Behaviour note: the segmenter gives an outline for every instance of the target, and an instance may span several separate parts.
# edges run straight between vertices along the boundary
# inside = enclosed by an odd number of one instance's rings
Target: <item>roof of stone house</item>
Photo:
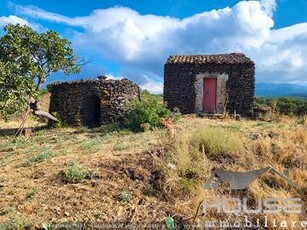
[[[216,54],[196,55],[172,55],[167,59],[167,63],[174,64],[194,63],[203,64],[253,64],[253,61],[243,54],[241,53],[230,53],[228,54]]]
[[[109,84],[113,84],[117,82],[120,82],[125,84],[127,83],[136,85],[135,83],[126,78],[118,79],[110,79],[102,78],[99,78],[95,79],[82,79],[71,81],[62,81],[64,82],[59,81],[51,83],[48,85],[47,86],[48,91],[50,91],[52,88],[60,86],[66,86],[81,85],[96,84],[98,85],[102,83],[105,84],[105,83]]]
[[[133,83],[133,82],[126,78],[116,79],[107,78],[103,76],[99,76],[95,79],[82,79],[70,81],[58,81],[50,83],[49,86],[60,85],[65,85],[82,84],[89,84],[93,83],[93,84],[101,82],[121,82],[128,81]]]

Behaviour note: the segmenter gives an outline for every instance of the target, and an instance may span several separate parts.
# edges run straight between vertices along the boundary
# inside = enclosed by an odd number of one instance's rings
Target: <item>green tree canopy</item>
[[[50,119],[56,119],[48,113],[40,110],[38,94],[49,75],[55,72],[62,71],[66,74],[76,73],[80,72],[76,57],[73,52],[70,41],[61,38],[57,32],[49,30],[43,33],[39,33],[27,26],[9,24],[4,27],[5,35],[0,38],[0,116],[6,120],[10,119],[14,115],[20,114],[27,110],[32,111],[35,115],[44,116]]]

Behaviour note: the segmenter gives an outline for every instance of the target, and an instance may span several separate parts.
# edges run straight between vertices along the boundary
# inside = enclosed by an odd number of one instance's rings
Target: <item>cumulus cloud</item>
[[[260,3],[261,1],[261,6],[264,11],[270,16],[273,16],[273,14],[276,9],[277,3],[276,5],[276,0],[261,0]]]
[[[145,89],[151,92],[151,93],[158,94],[162,94],[163,90],[163,83],[161,82],[157,82],[150,80],[149,80],[144,84],[143,84],[139,86],[143,89]]]
[[[182,19],[152,15],[142,15],[132,9],[124,7],[116,7],[105,9],[97,9],[87,16],[70,18],[62,15],[48,12],[33,6],[16,6],[17,12],[37,19],[66,24],[72,27],[82,27],[85,32],[75,32],[72,39],[75,46],[98,52],[104,57],[121,63],[123,71],[127,76],[146,88],[161,93],[163,77],[163,65],[167,57],[171,54],[222,53],[227,52],[244,52],[256,62],[257,74],[257,81],[274,82],[307,82],[305,71],[307,67],[307,59],[304,55],[307,51],[307,23],[300,24],[285,28],[273,30],[274,23],[272,16],[276,7],[276,0],[263,0],[259,1],[242,1],[231,7],[204,12]]]

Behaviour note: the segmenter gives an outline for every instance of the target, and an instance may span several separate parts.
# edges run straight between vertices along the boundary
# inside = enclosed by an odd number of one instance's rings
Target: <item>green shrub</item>
[[[298,118],[296,122],[297,124],[304,125],[306,123],[306,119],[305,116],[302,116]]]
[[[307,113],[307,101],[306,99],[294,98],[279,98],[277,102],[277,106],[280,113],[288,115],[303,115]]]
[[[23,136],[19,136],[21,137],[16,137],[16,138],[11,140],[13,141],[11,142],[14,149],[21,149],[26,148],[26,147],[31,145],[33,140],[30,138]]]
[[[32,199],[36,196],[37,192],[35,189],[33,189],[29,191],[26,193],[26,199]]]
[[[83,171],[79,165],[76,162],[72,161],[69,166],[60,173],[60,179],[65,183],[78,183],[86,179],[91,179],[93,176],[93,172],[85,171]]]
[[[91,150],[95,150],[99,148],[100,147],[102,138],[98,135],[96,134],[95,136],[82,142],[80,145],[80,149],[85,152],[89,152]]]
[[[60,117],[60,116],[57,112],[53,112],[52,114],[56,119],[57,117],[57,121],[55,121],[49,120],[49,126],[52,128],[63,128],[64,126],[64,124]]]
[[[34,229],[33,226],[29,225],[24,219],[17,217],[13,217],[8,220],[0,223],[0,229],[10,230],[23,229]]]
[[[0,209],[0,216],[9,214],[10,213],[14,212],[17,210],[13,207],[9,206],[5,206],[4,208]]]
[[[126,116],[125,124],[129,130],[134,131],[145,131],[152,128],[157,127],[162,127],[161,120],[163,118],[172,116],[171,112],[166,106],[163,102],[162,97],[157,95],[151,95],[148,91],[144,91],[141,96],[141,100],[136,99],[131,102],[128,106],[128,110]]]
[[[48,150],[46,150],[39,154],[39,155],[28,158],[26,161],[19,165],[19,166],[24,167],[28,167],[36,163],[40,163],[52,158],[56,155]]]
[[[104,136],[108,134],[111,134],[116,133],[120,131],[121,131],[122,127],[118,124],[116,123],[112,123],[114,124],[109,124],[103,125],[98,128],[98,133],[100,133],[100,135]]]
[[[160,192],[154,187],[156,186],[154,186],[150,184],[150,185],[147,186],[144,191],[144,194],[148,196],[154,196],[158,194]]]
[[[117,197],[119,201],[123,202],[124,203],[129,203],[131,199],[131,195],[127,192],[124,191],[122,192],[119,194],[118,193],[118,197]]]
[[[36,228],[36,229],[59,230],[85,230],[90,229],[90,224],[86,222],[72,221],[58,222],[53,220],[53,221],[45,223],[42,223],[40,228]]]
[[[265,107],[267,108],[271,106],[272,102],[276,101],[276,107],[277,111],[281,114],[290,115],[295,115],[299,116],[302,115],[307,114],[307,100],[302,98],[288,97],[275,98],[269,97],[268,98],[262,97],[257,97],[255,101],[255,106],[258,107]]]

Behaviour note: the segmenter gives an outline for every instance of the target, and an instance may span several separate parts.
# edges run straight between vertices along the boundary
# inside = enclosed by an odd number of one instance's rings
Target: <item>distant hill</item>
[[[307,98],[307,86],[302,85],[290,84],[285,84],[265,83],[256,83],[256,96],[271,97],[291,96],[296,97],[300,97]]]

